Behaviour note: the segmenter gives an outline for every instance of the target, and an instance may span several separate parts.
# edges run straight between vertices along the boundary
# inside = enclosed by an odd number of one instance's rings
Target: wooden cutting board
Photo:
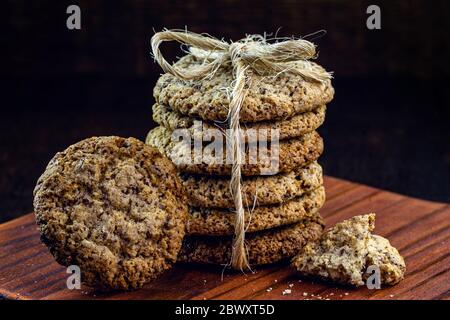
[[[222,268],[177,265],[157,280],[137,291],[101,294],[84,287],[80,290],[69,290],[66,286],[67,273],[65,268],[55,262],[44,245],[40,243],[38,231],[32,213],[17,219],[0,225],[0,297],[8,299],[301,299],[450,299],[450,204],[425,201],[330,177],[325,177],[327,201],[321,212],[328,226],[355,215],[373,212],[377,213],[375,233],[387,237],[405,258],[407,266],[406,278],[399,285],[379,290],[370,290],[365,287],[357,289],[339,286],[329,283],[299,277],[293,269],[286,263],[257,268],[253,274],[247,274],[228,272],[221,277]],[[285,289],[291,289],[291,294],[282,294]]]

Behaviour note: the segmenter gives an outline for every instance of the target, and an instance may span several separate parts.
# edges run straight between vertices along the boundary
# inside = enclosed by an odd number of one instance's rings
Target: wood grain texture
[[[157,280],[136,291],[102,294],[84,286],[81,290],[67,290],[66,285],[67,275],[64,268],[56,263],[44,245],[40,243],[38,231],[32,213],[17,219],[0,225],[0,296],[7,299],[300,299],[450,299],[450,205],[411,198],[366,186],[326,176],[327,201],[321,212],[329,226],[354,215],[375,212],[377,216],[375,233],[387,237],[405,258],[407,266],[406,278],[398,285],[380,290],[370,290],[364,287],[356,289],[300,277],[286,262],[264,267],[257,268],[253,274],[244,274],[233,272],[225,272],[222,280],[220,267],[177,265]],[[292,290],[291,294],[283,295],[283,291],[288,288]]]

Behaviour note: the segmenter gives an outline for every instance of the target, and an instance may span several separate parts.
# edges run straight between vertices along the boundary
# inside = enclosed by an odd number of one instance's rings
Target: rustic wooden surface
[[[406,278],[398,285],[380,290],[370,290],[364,287],[357,289],[336,286],[332,284],[299,277],[286,263],[257,268],[254,274],[226,273],[221,280],[221,268],[210,267],[176,266],[156,281],[137,291],[101,294],[84,287],[80,290],[67,290],[66,285],[67,275],[65,269],[54,261],[48,251],[40,242],[33,215],[29,214],[18,219],[0,225],[0,297],[8,299],[301,299],[450,299],[450,247],[449,243],[450,231],[450,205],[416,199],[326,176],[327,201],[322,211],[328,227],[354,215],[372,212],[377,213],[375,233],[387,237],[405,258],[407,266]],[[283,295],[284,289],[292,289],[291,294]]]

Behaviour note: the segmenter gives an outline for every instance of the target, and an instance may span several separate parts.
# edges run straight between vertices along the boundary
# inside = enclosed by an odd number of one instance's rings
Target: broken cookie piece
[[[403,279],[406,268],[404,260],[396,249],[390,245],[388,240],[380,236],[371,234],[375,226],[375,214],[370,214],[357,216],[337,224],[331,229],[324,233],[318,241],[307,244],[293,260],[293,266],[301,273],[308,276],[316,276],[344,284],[350,284],[356,286],[364,285],[364,281],[367,277],[366,270],[371,264],[379,267],[381,284],[394,285]]]
[[[371,235],[368,244],[368,254],[366,258],[366,266],[375,265],[379,267],[381,276],[381,284],[394,285],[403,279],[406,268],[403,257],[399,254],[398,250],[392,246],[388,240],[378,235]],[[365,274],[366,277],[369,274]]]

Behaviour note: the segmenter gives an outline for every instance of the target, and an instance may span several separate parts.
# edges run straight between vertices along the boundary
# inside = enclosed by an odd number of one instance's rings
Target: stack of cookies
[[[267,160],[252,154],[248,146],[244,150],[245,160],[242,164],[242,195],[245,212],[246,232],[245,236],[249,264],[254,265],[270,263],[294,256],[305,244],[318,238],[323,230],[323,222],[319,212],[325,200],[322,170],[317,161],[323,150],[323,142],[316,130],[324,121],[327,103],[333,99],[334,91],[330,81],[320,83],[307,81],[297,74],[288,71],[274,76],[264,76],[254,73],[250,68],[245,71],[250,81],[246,88],[246,95],[241,107],[240,120],[242,135],[248,145],[260,143],[271,135],[250,135],[251,132],[276,132],[279,139],[279,144],[269,146],[269,155],[277,154],[277,173],[272,175],[266,175]],[[230,188],[231,163],[226,161],[230,151],[227,146],[221,155],[210,151],[208,145],[219,137],[205,141],[205,129],[217,128],[227,142],[227,120],[229,101],[228,89],[233,81],[232,65],[224,64],[215,73],[213,77],[201,80],[181,80],[168,73],[161,76],[153,90],[156,103],[153,107],[153,119],[160,125],[148,133],[146,143],[156,147],[175,163],[189,199],[190,212],[187,224],[187,234],[177,260],[183,262],[228,264],[231,258],[235,216],[235,207]],[[194,70],[204,62],[201,58],[188,54],[173,65],[185,70]],[[174,137],[187,136],[193,139],[187,144]],[[203,140],[197,141],[198,132],[203,132]],[[314,68],[324,70],[318,65],[313,63]],[[195,145],[201,149],[196,151]]]

